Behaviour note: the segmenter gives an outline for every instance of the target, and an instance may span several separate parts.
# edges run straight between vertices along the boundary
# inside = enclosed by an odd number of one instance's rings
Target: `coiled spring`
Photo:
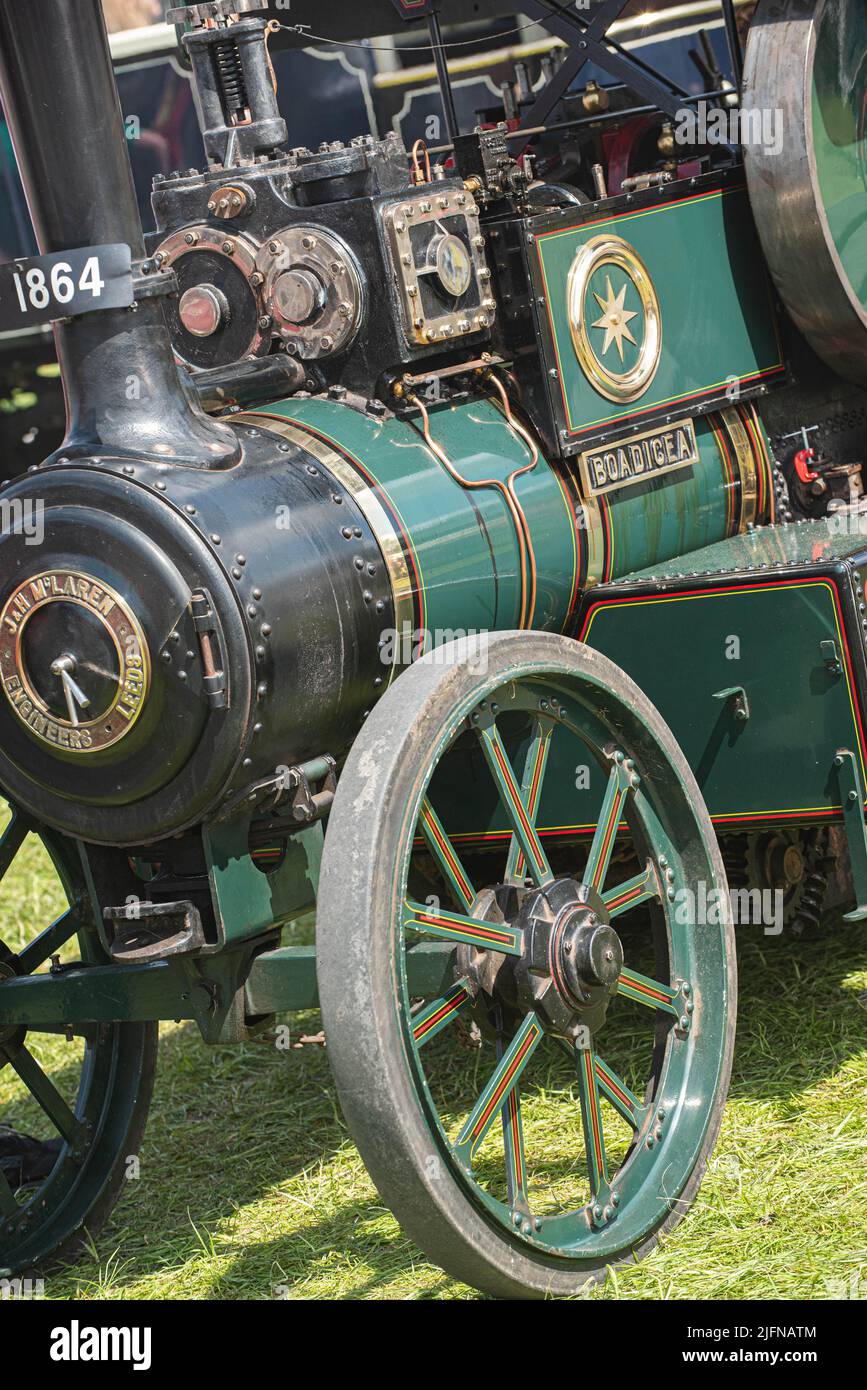
[[[216,71],[225,112],[231,118],[243,118],[249,105],[240,51],[237,44],[230,37],[214,44],[214,56]]]

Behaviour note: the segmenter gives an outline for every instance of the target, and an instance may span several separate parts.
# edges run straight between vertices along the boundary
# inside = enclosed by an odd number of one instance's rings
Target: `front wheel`
[[[93,1239],[113,1209],[142,1140],[154,1080],[157,1044],[157,1024],[136,1022],[49,1027],[28,1024],[26,1014],[5,1007],[4,983],[26,975],[61,986],[66,963],[103,964],[79,855],[74,843],[46,828],[36,828],[22,812],[8,817],[0,805],[0,1116],[4,1162],[0,1167],[0,1275],[16,1274],[74,1256],[88,1239]],[[49,903],[59,904],[64,897],[68,905],[53,922],[39,921],[37,915]]]
[[[688,1210],[718,1132],[731,1068],[736,1002],[734,944],[725,874],[708,813],[682,753],[657,711],[622,671],[590,648],[554,635],[520,632],[439,647],[403,674],[371,714],[340,778],[323,855],[317,926],[319,992],[329,1054],[345,1117],[378,1190],[409,1235],[452,1276],[498,1296],[575,1295],[617,1261],[640,1257]],[[587,783],[573,773],[587,764],[594,768],[595,807],[586,824]],[[551,824],[550,806],[562,805],[566,787],[570,824]]]

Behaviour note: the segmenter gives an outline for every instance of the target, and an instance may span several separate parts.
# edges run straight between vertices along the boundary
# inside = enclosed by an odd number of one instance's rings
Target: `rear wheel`
[[[6,817],[0,802],[0,823],[6,822],[0,843],[0,1119],[3,1123],[3,1163],[0,1169],[0,1269],[17,1273],[74,1252],[86,1234],[93,1238],[115,1205],[131,1159],[138,1155],[153,1087],[158,1025],[131,1023],[76,1026],[75,1030],[29,1030],[24,1023],[3,1018],[3,979],[61,970],[71,960],[100,965],[104,961],[93,924],[75,844],[52,832],[36,830],[22,814]],[[67,907],[40,930],[32,916],[51,904],[58,908]]]
[[[726,879],[713,831],[693,776],[663,719],[624,673],[597,653],[572,641],[540,633],[506,633],[438,649],[402,675],[368,719],[341,776],[326,838],[317,916],[319,990],[329,1053],[346,1119],[379,1191],[417,1244],[455,1277],[502,1296],[575,1293],[617,1261],[640,1256],[684,1214],[699,1184],[718,1130],[731,1067],[736,999],[734,950]],[[535,828],[547,781],[573,777],[583,758],[601,771],[604,790],[583,848],[556,848],[557,836]],[[489,812],[473,833],[452,838],[451,825],[467,823],[464,803],[498,804],[506,835],[492,835]],[[421,958],[439,962],[435,970],[417,968]]]

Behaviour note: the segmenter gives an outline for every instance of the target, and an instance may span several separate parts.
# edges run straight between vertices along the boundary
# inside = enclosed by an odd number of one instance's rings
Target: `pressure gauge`
[[[465,244],[459,237],[453,234],[446,234],[435,243],[436,273],[443,288],[448,295],[454,298],[461,298],[466,294],[472,282],[473,272],[472,260]]]

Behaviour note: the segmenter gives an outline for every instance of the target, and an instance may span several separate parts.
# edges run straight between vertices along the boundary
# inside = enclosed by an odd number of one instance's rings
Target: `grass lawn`
[[[71,1269],[48,1272],[44,1294],[50,1299],[475,1298],[477,1293],[448,1279],[408,1242],[375,1193],[341,1119],[324,1049],[314,1046],[284,1051],[269,1042],[207,1049],[192,1024],[163,1026],[157,1084],[140,1167],[93,1251]],[[854,1286],[867,1298],[867,927],[840,925],[811,937],[766,937],[747,928],[739,936],[741,1009],[733,1081],[720,1142],[697,1201],[685,1221],[642,1264],[618,1271],[589,1298],[749,1298],[828,1299]],[[58,886],[41,846],[31,838],[1,887],[0,936],[10,946],[27,939],[63,908]],[[0,1118],[18,1119],[19,1094],[9,1067],[0,1076]],[[72,1075],[63,1051],[79,1046],[53,1037],[40,1045],[39,1055]],[[292,1021],[293,1036],[319,1031],[316,1016]],[[565,1166],[573,1159],[566,1145],[556,1159]]]

